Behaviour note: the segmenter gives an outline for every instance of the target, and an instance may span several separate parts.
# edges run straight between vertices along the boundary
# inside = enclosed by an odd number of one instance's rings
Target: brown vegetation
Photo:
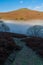
[[[6,32],[0,32],[0,37],[1,37],[5,36],[5,38],[7,34],[7,39],[9,37],[20,38],[26,38],[27,36],[23,34],[14,33]]]
[[[0,18],[8,20],[26,20],[39,19],[43,19],[43,12],[33,11],[35,10],[30,10],[26,8],[24,8],[14,11],[2,13],[0,13]]]
[[[1,32],[0,33],[0,65],[4,65],[3,64],[8,57],[10,53],[11,54],[13,51],[13,50],[17,51],[21,49],[21,47],[17,45],[16,44],[14,40],[12,35],[15,35],[13,33]]]
[[[33,51],[37,51],[35,52],[40,55],[42,58],[43,56],[43,38],[35,37],[29,37],[31,38],[26,38],[22,41],[26,42],[26,46],[27,46],[33,49]]]

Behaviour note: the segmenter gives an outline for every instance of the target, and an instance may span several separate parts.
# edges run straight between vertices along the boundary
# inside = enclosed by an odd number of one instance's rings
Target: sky
[[[16,10],[22,8],[27,8],[32,10],[43,11],[43,0],[0,0],[0,12],[6,12]]]

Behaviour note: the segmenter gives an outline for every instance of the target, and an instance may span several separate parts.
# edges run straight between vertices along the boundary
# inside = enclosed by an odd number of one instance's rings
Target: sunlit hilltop
[[[23,8],[18,10],[7,12],[2,12],[4,13],[0,12],[0,18],[7,20],[26,20],[39,19],[43,19],[43,12],[35,11],[36,10],[32,10],[25,8]]]

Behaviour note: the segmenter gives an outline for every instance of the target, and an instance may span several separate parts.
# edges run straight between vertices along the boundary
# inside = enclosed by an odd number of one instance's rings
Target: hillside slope
[[[8,20],[25,20],[38,19],[43,19],[43,12],[41,12],[30,10],[26,8],[24,8],[17,10],[8,12],[0,13],[0,18]]]

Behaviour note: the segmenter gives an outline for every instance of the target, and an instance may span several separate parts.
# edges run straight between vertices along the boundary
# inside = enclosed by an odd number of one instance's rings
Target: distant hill
[[[0,13],[0,18],[8,20],[25,20],[38,19],[43,19],[43,12],[36,11],[27,9],[28,8],[24,8],[17,10],[13,11]]]

